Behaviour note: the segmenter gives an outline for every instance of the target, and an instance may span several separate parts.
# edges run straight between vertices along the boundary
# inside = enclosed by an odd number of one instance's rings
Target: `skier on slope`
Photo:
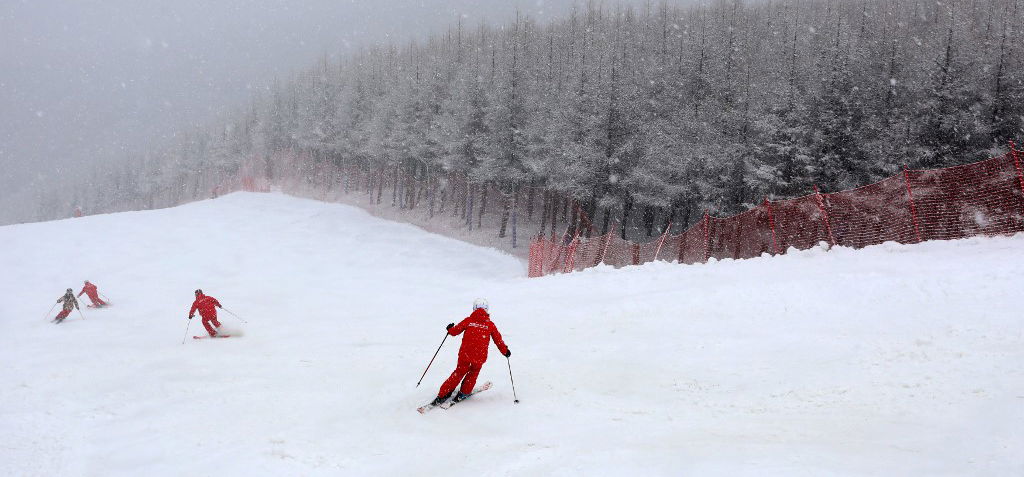
[[[68,288],[65,294],[57,300],[57,303],[63,303],[63,310],[54,318],[53,322],[60,324],[70,313],[72,309],[80,309],[78,302],[71,288]]]
[[[96,286],[85,279],[84,285],[81,291],[77,296],[79,297],[83,294],[87,294],[91,301],[94,307],[103,307],[103,306],[109,305],[98,296],[98,290]]]
[[[431,404],[437,405],[447,400],[461,380],[461,387],[454,400],[458,402],[466,398],[472,391],[482,366],[486,362],[490,340],[493,339],[500,352],[508,358],[511,354],[496,326],[489,318],[487,301],[483,299],[476,299],[473,305],[473,311],[470,316],[461,321],[458,325],[451,323],[447,325],[449,335],[456,336],[465,332],[459,352],[457,367],[450,376],[442,385],[436,398]]]
[[[196,289],[195,294],[196,298],[189,312],[189,320],[193,319],[195,313],[197,308],[202,318],[202,323],[211,337],[217,336],[217,329],[222,325],[217,319],[216,308],[222,308],[221,304],[214,298],[210,296],[204,295],[201,289]]]

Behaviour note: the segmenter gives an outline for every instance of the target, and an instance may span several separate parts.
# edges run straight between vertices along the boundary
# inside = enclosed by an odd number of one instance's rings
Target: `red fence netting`
[[[922,240],[938,240],[956,239],[979,235],[1009,234],[1024,231],[1024,198],[1021,187],[1021,179],[1012,154],[1003,156],[978,163],[935,170],[908,171],[908,177],[913,193]]]
[[[876,183],[845,191],[823,194],[818,192],[794,199],[768,201],[735,216],[720,218],[707,216],[679,235],[663,235],[651,242],[640,244],[621,239],[614,232],[587,239],[576,238],[563,245],[539,236],[530,244],[529,277],[586,269],[601,263],[616,267],[641,264],[656,260],[673,261],[684,264],[702,263],[710,259],[743,259],[769,254],[781,254],[792,248],[804,251],[822,242],[856,248],[892,241],[905,244],[929,240],[949,240],[981,235],[1011,234],[1024,231],[1024,169],[1020,152],[1011,147],[1011,153],[976,163],[931,170],[909,170]]]

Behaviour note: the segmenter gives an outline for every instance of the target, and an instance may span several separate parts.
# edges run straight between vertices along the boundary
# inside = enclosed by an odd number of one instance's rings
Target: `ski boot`
[[[458,392],[453,400],[456,403],[461,401],[464,400],[470,396],[469,394],[465,394],[461,392]]]
[[[445,394],[447,395],[436,397],[430,404],[436,406],[441,404],[447,400],[451,395],[451,393]]]

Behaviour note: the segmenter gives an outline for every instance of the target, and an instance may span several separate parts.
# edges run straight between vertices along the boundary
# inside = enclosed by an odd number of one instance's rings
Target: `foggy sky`
[[[246,103],[254,88],[271,83],[275,76],[284,78],[325,54],[336,57],[366,44],[400,42],[445,30],[462,16],[467,24],[503,23],[514,17],[516,10],[542,20],[570,12],[573,0],[106,0],[0,0],[0,207],[4,207],[3,194],[13,194],[35,181],[49,182],[61,174],[79,175],[122,150],[138,150],[175,132],[211,122],[216,116]],[[644,5],[648,0],[622,0],[614,3]]]

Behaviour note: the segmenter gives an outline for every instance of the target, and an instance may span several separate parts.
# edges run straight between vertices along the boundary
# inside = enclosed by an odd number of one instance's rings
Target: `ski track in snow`
[[[685,266],[657,263],[617,270],[602,266],[576,274],[527,279],[523,262],[509,255],[373,218],[359,209],[278,195],[239,193],[175,208],[0,227],[0,283],[7,294],[0,310],[0,475],[825,475],[1024,475],[1024,341],[1021,312],[1024,236],[790,253],[786,256]],[[493,381],[495,388],[447,411],[417,414],[454,367],[460,338],[449,338],[420,387],[414,385],[444,334],[444,325],[467,316],[475,297],[489,298],[493,318],[513,353],[511,363],[521,404],[514,404],[505,360],[493,346],[478,382]],[[192,340],[203,328],[197,316],[182,343],[194,289],[199,287],[249,322],[246,326],[224,311],[219,318],[229,331],[245,335],[221,340]],[[67,286],[78,292],[85,278],[97,284],[115,306],[75,312],[58,327],[42,316]]]

